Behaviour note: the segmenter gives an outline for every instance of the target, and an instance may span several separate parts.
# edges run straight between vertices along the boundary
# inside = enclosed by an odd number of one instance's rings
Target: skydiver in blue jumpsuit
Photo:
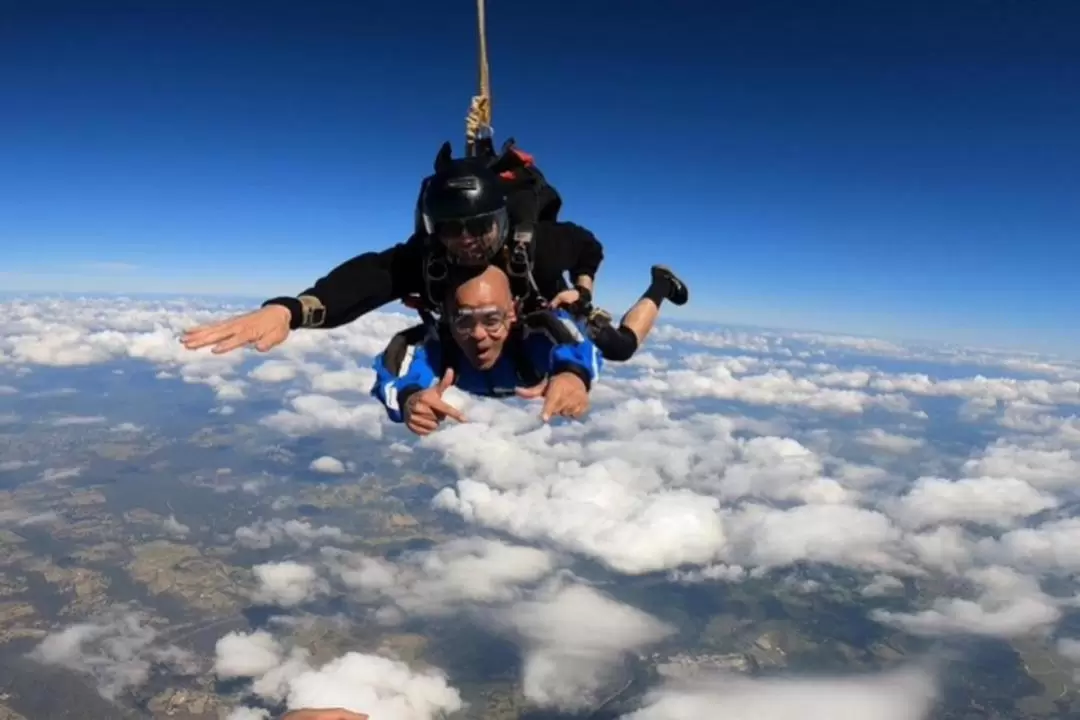
[[[571,314],[562,310],[543,310],[518,318],[507,274],[497,267],[491,267],[449,291],[446,303],[447,328],[440,333],[435,326],[420,326],[398,336],[374,362],[377,377],[371,392],[384,406],[391,421],[404,424],[417,435],[428,435],[447,417],[462,423],[464,415],[442,399],[443,392],[453,384],[469,394],[491,397],[544,397],[542,418],[546,421],[555,415],[579,419],[589,408],[588,394],[604,363],[600,352]]]

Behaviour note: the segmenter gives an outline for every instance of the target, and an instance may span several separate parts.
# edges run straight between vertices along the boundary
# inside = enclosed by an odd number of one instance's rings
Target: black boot
[[[668,267],[661,265],[655,265],[651,268],[652,280],[651,290],[661,297],[668,300],[678,307],[688,303],[688,287]],[[652,296],[653,292],[649,292],[646,296]]]

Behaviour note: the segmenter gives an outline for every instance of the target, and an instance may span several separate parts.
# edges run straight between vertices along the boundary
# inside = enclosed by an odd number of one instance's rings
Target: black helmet
[[[423,192],[421,204],[422,219],[427,233],[441,241],[446,246],[448,259],[456,263],[466,265],[486,265],[505,242],[509,231],[509,225],[504,185],[496,173],[487,167],[487,163],[478,157],[447,161],[429,179]]]

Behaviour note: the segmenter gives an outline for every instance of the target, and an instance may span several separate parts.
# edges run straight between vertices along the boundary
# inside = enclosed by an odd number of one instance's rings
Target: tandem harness
[[[520,225],[511,230],[511,237],[497,253],[491,264],[501,267],[508,275],[513,298],[520,311],[527,312],[547,300],[541,294],[534,275],[535,244],[533,240],[534,232],[532,225]],[[441,309],[445,302],[455,266],[447,259],[445,250],[435,238],[428,237],[423,267],[425,293],[420,304],[409,304],[420,312],[425,321],[432,316],[441,316]]]

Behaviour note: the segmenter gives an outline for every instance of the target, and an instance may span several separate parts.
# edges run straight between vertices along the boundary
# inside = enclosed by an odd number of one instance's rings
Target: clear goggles
[[[495,333],[505,329],[508,318],[508,313],[500,308],[492,306],[477,308],[458,308],[451,317],[450,321],[455,331],[464,334],[472,333],[479,326],[489,333]]]

